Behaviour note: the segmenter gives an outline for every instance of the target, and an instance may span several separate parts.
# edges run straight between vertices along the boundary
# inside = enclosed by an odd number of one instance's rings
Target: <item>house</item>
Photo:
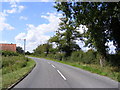
[[[7,51],[11,51],[16,52],[16,44],[0,44],[0,50]]]

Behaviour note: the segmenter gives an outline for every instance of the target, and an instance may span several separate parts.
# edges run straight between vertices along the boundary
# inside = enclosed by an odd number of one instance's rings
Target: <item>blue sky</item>
[[[4,30],[2,31],[2,35],[5,36],[1,39],[4,41],[10,41],[11,43],[15,43],[14,37],[19,33],[22,32],[28,32],[24,30],[27,28],[26,27],[26,24],[32,24],[36,26],[44,23],[49,23],[48,21],[43,18],[41,18],[41,15],[44,15],[49,12],[50,13],[56,12],[55,11],[55,9],[53,7],[53,3],[51,2],[20,2],[22,3],[17,3],[17,5],[21,5],[25,7],[24,10],[19,13],[12,13],[10,14],[6,17],[7,21],[6,19],[7,23],[8,23],[12,26],[16,28],[13,30]],[[11,9],[11,7],[9,6],[11,6],[9,2],[5,2],[3,3],[2,4],[2,13],[5,10]],[[27,20],[21,19],[23,20],[19,19],[22,16],[27,18]]]
[[[2,9],[0,12],[0,34],[2,34],[2,39],[1,37],[0,43],[14,43],[18,45],[16,46],[20,46],[23,47],[23,39],[25,39],[27,40],[26,47],[26,51],[28,51],[33,52],[31,51],[37,47],[37,46],[46,42],[50,37],[54,35],[56,30],[57,30],[59,26],[60,20],[59,18],[62,17],[62,14],[57,12],[55,8],[52,6],[54,6],[54,2],[50,2],[47,0],[49,2],[20,2],[17,0],[19,2],[15,2],[16,0],[11,0],[11,2],[2,2]],[[90,48],[85,48],[83,47],[84,43],[77,41],[77,42],[84,51],[88,50]],[[112,42],[110,42],[111,50],[115,51],[114,50],[115,48],[112,44]],[[80,29],[80,32],[82,32],[84,31]],[[45,0],[40,0],[43,1],[47,1]]]
[[[37,47],[38,45],[43,43],[47,41],[50,37],[51,36],[53,36],[54,32],[57,30],[59,22],[59,17],[61,17],[61,14],[57,13],[56,9],[54,8],[53,7],[54,2],[2,2],[2,9],[0,13],[0,18],[2,21],[1,20],[0,24],[1,22],[0,31],[2,34],[2,40],[0,42],[3,43],[16,43],[18,47],[19,46],[23,47],[23,40],[19,40],[26,38],[27,40],[27,44],[26,46],[27,50],[31,51]]]

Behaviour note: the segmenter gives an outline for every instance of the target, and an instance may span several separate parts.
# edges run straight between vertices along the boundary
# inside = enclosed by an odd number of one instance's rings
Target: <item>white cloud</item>
[[[42,28],[43,32],[47,32],[56,31],[59,26],[58,25],[60,22],[59,16],[60,18],[62,15],[63,14],[51,13],[47,13],[47,16],[43,15],[40,17],[46,19],[49,21],[49,24],[43,24],[38,26],[38,28]]]
[[[23,11],[25,7],[25,6],[20,5],[19,7],[18,5],[18,11],[19,13]]]
[[[86,52],[90,49],[92,48],[84,47],[85,43],[84,42],[80,40],[76,40],[76,42],[83,51]]]
[[[110,41],[107,43],[106,43],[108,46],[110,50],[109,49],[109,53],[113,54],[116,53],[115,49],[117,48],[113,45],[113,41],[110,42]]]
[[[19,5],[18,5],[15,3],[19,1],[17,0],[8,0],[10,1],[11,9],[3,10],[3,12],[0,12],[0,31],[5,30],[11,30],[16,29],[5,21],[7,21],[6,18],[9,14],[18,13],[20,13],[24,10],[25,6]],[[25,20],[28,18],[22,17],[21,18]]]
[[[41,2],[50,2],[55,0],[38,0]]]
[[[26,50],[31,51],[37,47],[37,46],[46,42],[47,42],[47,40],[51,37],[49,36],[54,36],[51,34],[52,35],[47,35],[47,33],[54,33],[54,31],[56,31],[59,25],[60,19],[59,21],[59,16],[60,18],[61,14],[53,13],[47,13],[47,15],[42,15],[41,18],[43,18],[47,20],[48,20],[49,23],[47,24],[41,24],[37,26],[35,26],[31,24],[27,24],[26,27],[27,25],[26,31],[27,29],[27,33],[22,33],[18,34],[15,38],[15,39],[18,44],[18,40],[22,38],[26,38],[27,42],[26,46]]]
[[[11,7],[10,5],[11,9],[4,10],[5,13],[7,14],[20,13],[24,10],[25,6],[16,4],[19,2],[15,0],[10,0],[10,3]]]
[[[82,34],[88,30],[88,28],[84,25],[79,25],[81,26],[77,27],[77,31],[81,32],[79,33]]]
[[[20,34],[16,36],[15,39],[17,41],[18,41],[25,38],[26,34],[24,33],[18,33]]]
[[[18,13],[22,12],[24,10],[25,6],[19,5],[16,4],[16,0],[8,0],[10,1],[11,9],[3,10],[3,12],[0,12],[0,31],[5,30],[11,30],[16,29],[14,27],[7,23],[7,19],[6,18],[9,14]],[[25,18],[24,17],[24,19],[25,19]]]
[[[3,1],[10,2],[12,4],[16,2],[20,2],[22,0],[5,0]]]
[[[17,4],[13,4],[12,3],[11,8],[12,9],[4,10],[5,13],[11,14],[16,13],[20,13],[24,10],[25,6],[20,5],[19,7]]]
[[[28,18],[24,16],[20,16],[19,19],[22,20],[27,20]]]
[[[55,0],[2,0],[2,2],[55,2]],[[1,2],[1,1],[0,0],[0,2]]]
[[[26,33],[18,33],[20,34],[15,37],[16,44],[17,42],[16,46],[19,46],[23,48],[24,47],[23,40],[25,39],[26,35]]]
[[[12,42],[4,40],[0,40],[0,43],[7,44],[13,43]]]
[[[6,18],[7,14],[0,12],[0,31],[5,30],[11,30],[16,29],[14,27],[7,23],[6,22]]]
[[[0,41],[0,43],[7,43],[7,41]]]
[[[49,23],[47,24],[41,24],[37,26],[35,26],[31,24],[27,24],[26,26],[28,27],[26,28],[27,32],[25,35],[25,33],[21,33],[16,36],[15,39],[17,41],[19,40],[17,39],[26,38],[27,42],[26,46],[26,50],[31,51],[37,47],[37,46],[46,42],[50,37],[50,35],[48,35],[45,33],[50,33],[56,31],[58,29],[60,20],[59,17],[63,16],[61,14],[53,13],[47,13],[47,15],[42,15],[41,18],[43,18],[49,21]],[[80,41],[76,40],[78,41],[76,41],[82,49],[84,51],[86,51],[90,49],[91,48],[85,47],[84,48],[84,43]],[[82,33],[83,33],[82,26],[82,24],[78,29],[79,32]],[[23,48],[23,44],[21,44],[21,48],[22,46]],[[86,26],[85,29],[86,30],[87,30]],[[20,43],[16,42],[19,44],[20,46]],[[52,36],[54,35],[51,35],[51,37]]]
[[[12,10],[5,10],[6,12],[12,14],[12,13],[16,13],[17,11],[17,9],[15,8],[10,9]]]
[[[11,6],[12,8],[16,8],[18,6],[16,4],[12,4]]]

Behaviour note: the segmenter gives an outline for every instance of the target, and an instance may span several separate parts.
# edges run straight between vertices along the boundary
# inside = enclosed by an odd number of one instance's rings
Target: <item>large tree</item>
[[[79,45],[77,45],[75,40],[77,40],[77,39],[80,35],[80,34],[76,29],[75,25],[70,20],[66,18],[61,18],[61,23],[59,24],[59,28],[56,32],[56,35],[52,37],[51,37],[49,41],[51,42],[55,42],[57,44],[57,48],[60,50],[58,51],[65,52],[66,57],[67,56],[70,56],[73,51],[75,51],[80,50],[80,49]]]
[[[118,51],[120,47],[120,31],[119,33],[120,27],[119,28],[120,22],[120,4],[116,2],[117,3],[111,2],[112,3],[108,2],[57,2],[55,6],[55,7],[58,11],[62,11],[64,16],[69,19],[71,20],[79,26],[81,24],[86,25],[88,27],[88,31],[82,36],[85,37],[89,40],[86,41],[86,44],[87,46],[96,48],[98,52],[101,56],[101,57],[100,61],[103,62],[105,60],[108,46],[105,44],[110,41],[114,41],[115,45],[117,49],[116,50]],[[101,64],[102,66],[102,63]]]
[[[40,54],[45,53],[43,54],[48,55],[50,52],[52,48],[52,44],[46,43],[44,44],[42,44],[37,47],[34,51],[35,54]]]

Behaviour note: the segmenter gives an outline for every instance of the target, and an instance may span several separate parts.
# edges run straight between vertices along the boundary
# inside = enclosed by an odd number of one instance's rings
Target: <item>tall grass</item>
[[[35,65],[35,62],[33,60],[26,58],[23,56],[6,56],[8,57],[2,56],[2,66],[0,70],[2,70],[2,88],[7,88],[12,84],[16,82],[18,80],[28,72],[32,69],[31,68]]]
[[[12,56],[4,57],[3,55],[2,60],[2,74],[4,74],[17,70],[21,68],[26,67],[28,60],[29,62],[28,58],[26,58],[22,56]]]

